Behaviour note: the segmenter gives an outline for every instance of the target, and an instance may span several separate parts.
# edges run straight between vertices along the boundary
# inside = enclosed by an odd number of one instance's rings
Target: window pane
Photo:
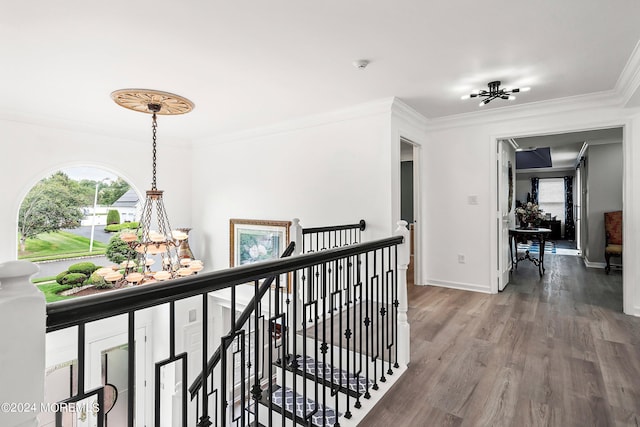
[[[552,218],[555,217],[564,224],[565,220],[565,203],[564,178],[550,178],[548,179],[540,179],[539,184],[539,193],[538,197],[539,205],[545,214],[550,213]]]

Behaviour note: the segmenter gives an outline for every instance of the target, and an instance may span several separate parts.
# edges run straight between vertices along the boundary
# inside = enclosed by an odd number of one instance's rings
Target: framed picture
[[[251,220],[243,219],[230,219],[230,267],[250,264],[262,261],[277,259],[280,257],[290,242],[290,221]]]

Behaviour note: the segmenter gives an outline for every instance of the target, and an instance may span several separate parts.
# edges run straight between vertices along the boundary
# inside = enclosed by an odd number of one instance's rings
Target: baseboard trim
[[[606,263],[600,262],[593,262],[589,261],[586,257],[582,259],[584,263],[587,268],[597,268],[604,269],[606,265]]]
[[[433,286],[442,287],[461,290],[477,292],[491,294],[491,289],[485,286],[474,284],[463,283],[446,281],[427,279],[426,286]]]

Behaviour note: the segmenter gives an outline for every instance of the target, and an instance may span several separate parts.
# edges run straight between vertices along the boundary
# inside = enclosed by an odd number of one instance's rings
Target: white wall
[[[151,134],[148,140],[136,141],[117,138],[107,136],[0,120],[0,142],[3,148],[3,154],[0,163],[0,201],[0,261],[13,260],[17,258],[17,218],[20,204],[33,185],[43,178],[63,167],[87,165],[104,168],[126,179],[143,197],[151,182]],[[191,149],[188,144],[170,146],[158,137],[158,188],[165,191],[165,206],[173,227],[188,226],[191,222],[190,202],[191,198],[191,176],[188,170]],[[187,160],[181,169],[176,169],[172,159],[183,158]]]
[[[585,256],[588,263],[604,265],[605,232],[604,223],[604,212],[622,210],[622,168],[623,156],[621,144],[590,145],[585,155],[587,164],[587,178],[586,199],[587,211],[586,222],[588,239],[585,251]]]
[[[208,269],[227,268],[229,261],[229,219],[234,218],[280,220],[300,218],[303,227],[353,223],[363,219],[367,220],[366,240],[391,236],[392,224],[389,202],[391,198],[390,145],[388,137],[389,113],[377,112],[372,114],[324,123],[317,123],[270,132],[266,131],[222,141],[211,139],[195,141],[193,151],[193,226],[205,239],[190,241],[196,256],[203,258]]]
[[[515,200],[525,203],[527,202],[527,195],[529,195],[531,191],[531,183],[530,179],[525,178],[521,178],[516,174],[515,191]]]
[[[491,156],[495,150],[496,141],[490,137],[491,131],[486,127],[468,128],[456,128],[432,131],[429,135],[430,143],[426,146],[423,157],[425,221],[421,236],[427,248],[428,257],[422,261],[426,263],[426,283],[435,285],[490,292],[491,265],[489,255],[489,246],[492,235],[488,226],[494,221],[496,203],[489,202],[497,186],[491,186],[492,176],[497,172]],[[465,255],[465,264],[458,263],[458,254]],[[469,197],[474,197],[478,204],[469,205]]]

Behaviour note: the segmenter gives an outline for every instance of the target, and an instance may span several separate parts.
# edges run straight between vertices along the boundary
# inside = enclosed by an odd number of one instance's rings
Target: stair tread
[[[344,387],[348,386],[349,389],[358,393],[362,393],[366,391],[368,387],[367,386],[371,387],[373,382],[355,374],[348,374],[347,371],[338,369],[327,363],[316,361],[311,356],[306,356],[306,362],[301,354],[296,357],[299,368],[316,377],[316,365],[318,372],[318,376],[324,380],[331,380],[332,383],[339,386]]]
[[[323,419],[326,413],[326,419],[325,426],[332,426],[337,422],[337,418],[343,414],[338,413],[333,409],[329,407],[325,407],[321,404],[314,401],[310,398],[306,398],[306,406],[307,414],[312,413],[317,407],[317,411],[311,416],[312,425],[320,427],[323,427]],[[271,400],[274,405],[283,408],[282,404],[284,401],[284,409],[290,413],[293,413],[294,405],[294,394],[292,389],[288,387],[285,388],[279,387],[272,392]],[[297,392],[295,395],[295,413],[297,417],[304,418],[304,412],[305,406],[304,397]],[[263,401],[262,403],[268,404]]]

